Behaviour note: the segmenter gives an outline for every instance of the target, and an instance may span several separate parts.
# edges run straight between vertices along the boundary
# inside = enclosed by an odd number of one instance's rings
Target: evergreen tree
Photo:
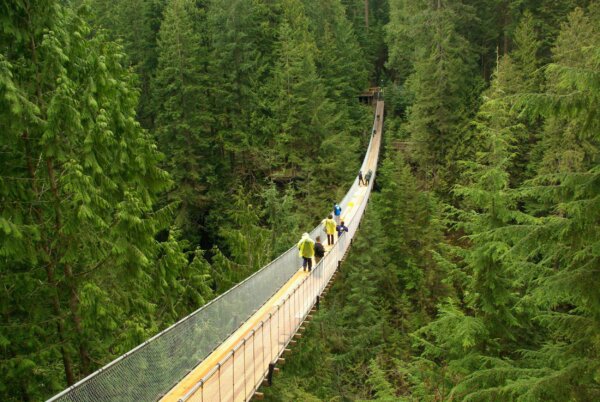
[[[511,276],[510,261],[504,257],[511,245],[510,241],[497,235],[494,231],[507,225],[525,218],[517,210],[515,195],[511,190],[509,170],[514,156],[514,145],[525,130],[506,97],[513,77],[514,68],[510,57],[505,56],[500,62],[491,87],[484,97],[485,101],[478,114],[475,124],[478,135],[477,141],[479,150],[474,160],[466,162],[466,167],[463,183],[455,189],[455,193],[462,198],[463,214],[460,218],[471,241],[466,258],[467,265],[472,275],[471,283],[469,287],[471,308],[482,318],[492,342],[514,339],[516,327],[521,325],[517,320],[514,312],[516,300],[514,272]],[[489,345],[486,352],[491,352]]]
[[[189,237],[197,239],[199,222],[207,203],[206,190],[213,170],[209,159],[212,149],[212,141],[210,137],[211,116],[206,93],[209,80],[206,73],[208,57],[202,34],[199,30],[204,12],[196,7],[195,2],[191,0],[176,0],[168,3],[159,35],[159,63],[154,86],[157,105],[156,137],[166,154],[166,165],[176,184],[169,195],[169,200],[181,201],[177,223],[185,228]]]
[[[397,4],[401,7],[406,7],[404,13],[416,12],[418,17],[410,18],[416,23],[424,23],[422,28],[415,27],[415,32],[410,36],[415,43],[414,70],[407,83],[413,97],[408,116],[408,126],[414,145],[414,155],[423,173],[432,180],[436,187],[443,188],[455,180],[456,167],[451,164],[463,154],[461,147],[463,143],[460,136],[468,112],[472,88],[476,86],[475,79],[472,48],[466,39],[458,32],[459,14],[468,12],[459,0],[450,2],[441,2],[431,5],[427,2],[420,2],[415,5]]]
[[[220,157],[213,159],[221,172],[220,176],[227,181],[244,180],[244,184],[253,183],[257,178],[257,173],[267,171],[272,167],[263,160],[265,150],[269,145],[269,129],[273,124],[265,110],[267,101],[272,95],[265,84],[271,76],[271,68],[274,62],[273,47],[276,40],[276,28],[279,18],[277,5],[264,1],[244,1],[214,0],[209,2],[208,15],[211,47],[209,69],[211,85],[210,97],[212,102],[211,109],[214,119],[211,134],[215,138],[216,151]]]
[[[286,0],[284,7],[284,16],[279,28],[276,49],[277,59],[274,68],[272,81],[270,85],[272,97],[273,131],[268,149],[275,152],[268,158],[279,171],[273,174],[275,177],[302,178],[309,184],[315,169],[311,159],[319,152],[319,147],[330,127],[328,120],[334,114],[331,103],[326,99],[321,80],[317,72],[315,61],[317,54],[316,44],[308,29],[309,23],[300,0]],[[312,199],[311,186],[306,185],[307,199]]]
[[[356,95],[368,87],[365,60],[350,22],[346,18],[343,7],[338,0],[328,0],[313,4],[306,4],[307,16],[310,22],[309,27],[316,43],[318,56],[315,61],[318,73],[322,80],[327,100],[335,106],[328,109],[327,125],[329,129],[322,141],[319,150],[319,169],[315,173],[315,182],[311,183],[311,187],[321,188],[331,194],[331,201],[342,197],[347,187],[337,185],[345,182],[349,185],[354,178],[359,159],[357,158],[359,142],[357,133],[362,133],[372,118],[371,109],[367,112],[355,100]],[[366,136],[362,136],[364,146],[364,141]]]
[[[105,29],[110,39],[118,40],[122,43],[128,62],[133,68],[139,77],[138,86],[141,94],[137,108],[139,121],[146,128],[154,128],[155,113],[153,105],[152,80],[156,70],[158,58],[157,36],[166,0],[91,0],[86,4],[90,5],[90,20],[92,25]],[[84,0],[71,0],[75,4],[84,2]]]
[[[526,354],[526,361],[535,374],[528,374],[526,370],[516,371],[516,378],[528,385],[527,389],[506,386],[513,392],[522,393],[531,399],[562,400],[593,400],[599,398],[597,373],[599,369],[598,348],[595,339],[600,330],[598,292],[597,257],[593,251],[598,242],[597,193],[598,171],[598,133],[600,128],[597,117],[599,79],[600,73],[598,69],[600,8],[595,3],[586,15],[580,8],[574,11],[562,29],[554,49],[554,63],[547,68],[547,82],[551,84],[544,95],[522,98],[532,113],[539,113],[553,126],[560,125],[564,126],[563,149],[566,154],[569,150],[569,136],[586,146],[579,163],[567,166],[559,165],[550,171],[543,172],[523,189],[525,193],[546,207],[543,213],[539,214],[525,236],[518,226],[514,231],[519,234],[517,246],[521,256],[529,261],[537,274],[537,287],[531,294],[542,310],[537,318],[551,335],[540,349]]]
[[[273,249],[273,253],[272,257],[274,258],[290,248],[290,246],[298,242],[297,234],[301,233],[299,215],[295,209],[294,196],[294,192],[291,187],[287,189],[284,194],[280,195],[276,186],[272,183],[261,195],[264,203],[263,218],[266,222],[271,233],[271,242]]]
[[[516,29],[514,40],[515,47],[510,55],[512,62],[508,61],[503,68],[507,70],[504,79],[506,83],[503,87],[504,94],[509,97],[516,94],[531,93],[539,92],[543,84],[543,76],[541,68],[539,55],[541,44],[537,37],[532,14],[526,12]],[[530,163],[535,157],[533,153],[539,137],[540,122],[514,113],[510,118],[523,124],[523,129],[516,131],[513,143],[514,149],[513,164],[509,167],[510,179],[513,188],[527,178],[531,178],[534,173],[534,163]]]
[[[414,305],[424,310],[431,308],[434,297],[440,297],[446,292],[441,282],[442,274],[434,260],[432,251],[440,240],[440,228],[437,213],[438,206],[430,194],[418,190],[416,181],[410,172],[410,168],[404,161],[402,154],[396,150],[391,150],[381,169],[381,183],[382,187],[378,213],[381,225],[385,228],[386,234],[379,240],[384,247],[389,274],[398,276],[384,280],[381,286],[386,287],[398,282],[398,288],[389,292],[390,296],[399,293],[407,295],[412,299]]]

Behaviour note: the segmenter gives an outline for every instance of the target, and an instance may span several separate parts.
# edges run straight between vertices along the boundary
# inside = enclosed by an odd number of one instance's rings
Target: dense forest
[[[340,277],[265,398],[275,401],[346,400],[592,401],[600,399],[600,115],[600,4],[583,0],[3,0],[0,4],[0,400],[43,400],[91,373],[244,279],[287,248],[317,223],[354,180],[369,134],[373,110],[356,99],[366,87],[383,84],[386,103],[385,148],[374,196]]]

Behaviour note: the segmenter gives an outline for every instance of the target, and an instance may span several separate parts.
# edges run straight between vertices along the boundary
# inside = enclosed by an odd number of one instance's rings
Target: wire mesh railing
[[[260,270],[188,316],[49,400],[49,402],[127,401],[154,401],[159,399],[210,354],[264,305],[297,271],[301,264],[296,247],[292,247]],[[341,236],[326,256],[278,307],[276,312],[272,312],[212,370],[193,387],[197,390],[188,393],[183,400],[219,401],[246,400],[251,397],[266,375],[270,362],[283,351],[314,302],[337,268],[337,263],[345,253],[362,217],[373,184],[374,174],[370,184],[360,191],[357,178],[340,204],[342,211],[353,211],[350,215],[344,214],[345,222],[349,232]],[[363,172],[370,168],[375,173],[379,151],[380,133],[371,137],[366,155],[361,166]],[[321,224],[311,231],[311,237],[325,236]],[[378,102],[375,115],[383,115],[383,102]],[[374,118],[373,131],[380,124],[379,119]],[[258,339],[259,335],[269,338]]]

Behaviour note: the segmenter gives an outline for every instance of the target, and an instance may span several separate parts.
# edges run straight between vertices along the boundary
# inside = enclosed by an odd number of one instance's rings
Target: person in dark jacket
[[[364,182],[362,170],[359,170],[358,175],[358,182],[359,186],[364,185],[365,185],[365,182]]]
[[[316,242],[314,246],[314,251],[315,265],[317,265],[324,256],[325,252],[324,246],[322,245],[320,236],[316,236]]]
[[[370,168],[365,176],[366,185],[368,186],[371,178],[373,174],[373,172]]]
[[[337,225],[336,229],[338,233],[338,240],[343,233],[344,232],[348,232],[348,228],[345,225],[343,219],[339,225]]]

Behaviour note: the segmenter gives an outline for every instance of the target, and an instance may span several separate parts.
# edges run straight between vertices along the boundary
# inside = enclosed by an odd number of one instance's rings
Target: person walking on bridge
[[[314,246],[315,258],[315,265],[317,265],[324,256],[325,252],[324,246],[322,245],[320,236],[316,236],[316,242]]]
[[[367,186],[368,186],[371,178],[373,174],[373,172],[370,168],[365,176],[365,181]]]
[[[341,212],[342,210],[338,203],[335,203],[333,209],[335,220],[336,224],[339,224],[340,220]]]
[[[340,224],[336,227],[336,229],[338,233],[338,240],[344,232],[348,232],[348,228],[349,227],[345,226],[343,219]]]
[[[327,235],[328,246],[329,245],[333,245],[334,243],[334,236],[336,225],[335,221],[332,219],[332,215],[330,214],[327,219],[326,218],[323,222],[325,231]]]
[[[365,183],[363,177],[362,169],[361,171],[360,169],[358,173],[358,177],[359,183],[358,181],[359,186],[364,185]]]
[[[309,233],[304,233],[301,239],[297,245],[299,252],[300,257],[302,257],[303,261],[302,267],[305,272],[308,268],[308,272],[310,272],[312,268],[312,259],[314,255],[314,246],[315,242],[311,239]]]

